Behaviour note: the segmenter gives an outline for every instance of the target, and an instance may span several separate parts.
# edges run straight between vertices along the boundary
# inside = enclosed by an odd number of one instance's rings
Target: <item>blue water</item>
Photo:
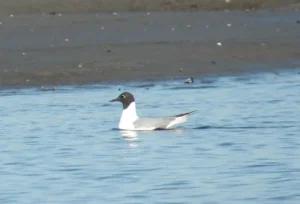
[[[300,199],[300,74],[296,70],[277,74],[269,73],[204,78],[196,78],[194,84],[184,84],[182,79],[156,82],[135,82],[119,84],[106,84],[82,86],[58,87],[55,92],[36,89],[0,90],[0,203],[161,203],[273,203],[298,203]],[[171,131],[161,131],[126,133],[116,130],[121,111],[121,104],[107,102],[125,90],[134,93],[137,102],[138,114],[142,116],[166,116],[197,109],[198,113],[190,117],[188,122]]]

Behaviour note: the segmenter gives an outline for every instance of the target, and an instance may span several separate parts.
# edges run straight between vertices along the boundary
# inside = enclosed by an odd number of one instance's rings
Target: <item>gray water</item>
[[[0,173],[1,177],[0,188],[0,203],[160,203],[298,203],[300,198],[300,74],[296,70],[277,74],[267,73],[217,77],[196,78],[194,84],[183,84],[181,79],[176,80],[152,82],[139,81],[130,83],[58,87],[56,92],[45,92],[38,89],[0,90]],[[138,114],[142,116],[166,116],[197,109],[198,113],[191,116],[189,121],[174,130],[123,133],[116,130],[121,111],[121,104],[107,102],[125,90],[134,93],[137,102]]]

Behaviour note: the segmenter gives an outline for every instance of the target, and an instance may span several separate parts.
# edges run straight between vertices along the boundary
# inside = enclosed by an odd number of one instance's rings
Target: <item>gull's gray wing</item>
[[[159,129],[167,129],[168,125],[177,118],[175,117],[165,117],[163,118],[141,118],[137,119],[134,123],[135,128],[138,129],[152,130]]]
[[[168,129],[175,125],[182,123],[187,121],[187,117],[191,114],[196,112],[197,111],[193,111],[185,113],[184,113],[173,116],[160,118],[140,118],[135,121],[134,124],[135,129],[146,130],[164,129]]]
[[[180,117],[181,117],[193,114],[193,113],[197,112],[197,110],[193,110],[195,111],[192,111],[180,114],[173,116],[169,116],[172,117],[177,117],[175,118]]]

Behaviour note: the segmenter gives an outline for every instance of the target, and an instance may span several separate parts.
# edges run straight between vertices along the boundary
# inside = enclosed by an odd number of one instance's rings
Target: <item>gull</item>
[[[136,110],[136,105],[134,95],[128,92],[123,92],[116,98],[109,101],[112,102],[121,102],[123,106],[123,109],[119,123],[119,129],[124,130],[157,130],[170,129],[176,125],[186,122],[188,118],[188,116],[196,112],[196,110],[189,112],[179,114],[172,116],[157,118],[141,118],[137,115]]]

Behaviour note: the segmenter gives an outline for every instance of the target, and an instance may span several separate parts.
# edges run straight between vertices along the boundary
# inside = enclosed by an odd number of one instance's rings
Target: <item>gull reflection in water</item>
[[[129,142],[129,146],[132,147],[136,147],[137,145],[137,143],[133,141],[136,141],[138,139],[137,134],[137,132],[135,131],[125,130],[121,130],[120,132],[122,136],[123,139]]]

